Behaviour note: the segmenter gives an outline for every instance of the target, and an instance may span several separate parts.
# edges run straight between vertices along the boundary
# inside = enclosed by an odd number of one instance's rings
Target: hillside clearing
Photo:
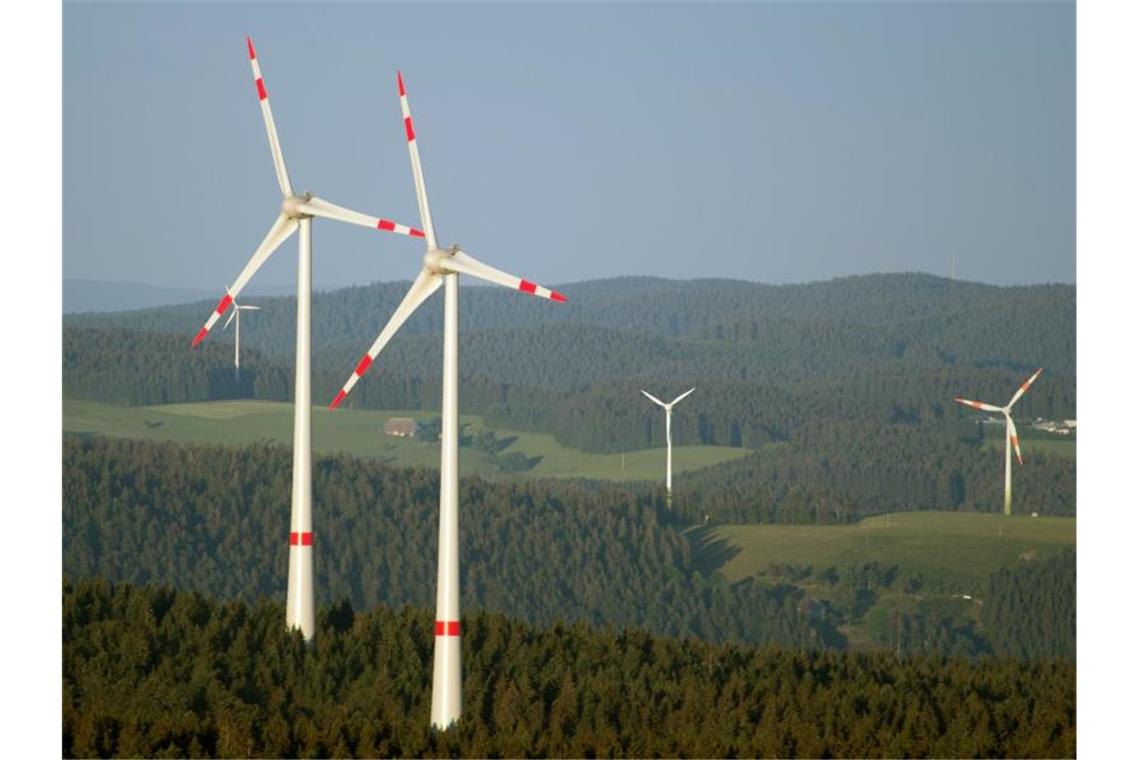
[[[131,407],[76,400],[64,400],[63,426],[64,432],[115,437],[243,446],[264,441],[291,446],[293,405],[289,403],[251,400],[190,403],[140,407]],[[383,459],[397,466],[439,467],[439,442],[385,436],[379,432],[389,417],[408,417],[424,422],[438,416],[435,411],[343,410],[332,412],[323,407],[313,407],[313,451],[326,454],[344,452],[363,457]],[[493,429],[498,440],[510,442],[499,454],[521,453],[537,464],[520,474],[526,477],[578,477],[615,481],[664,479],[665,449],[646,449],[619,454],[592,454],[561,446],[549,434]],[[682,446],[674,448],[674,473],[680,475],[748,455],[752,450],[719,446]],[[460,453],[461,474],[497,474],[499,470],[490,454],[465,446]],[[459,415],[466,436],[484,430],[484,418],[475,415]]]
[[[1039,558],[1075,544],[1076,518],[1013,516],[985,513],[929,512],[892,513],[873,517],[849,526],[721,525],[710,529],[700,540],[706,548],[716,547],[717,553],[728,558],[719,571],[731,582],[767,571],[771,564],[811,565],[816,573],[832,566],[840,567],[876,562],[886,567],[897,564],[902,575],[915,574],[972,590],[998,568],[1016,566],[1022,554]]]

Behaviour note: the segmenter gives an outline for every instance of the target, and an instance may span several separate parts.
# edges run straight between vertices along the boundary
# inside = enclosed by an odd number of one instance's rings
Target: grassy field
[[[262,401],[227,401],[140,407],[129,407],[65,399],[63,410],[63,428],[67,432],[131,438],[183,442],[246,445],[262,440],[292,445],[292,404]],[[313,407],[313,450],[319,453],[347,452],[358,456],[384,459],[401,466],[439,467],[439,443],[383,436],[379,431],[390,417],[410,417],[424,421],[439,415],[432,412],[339,410],[332,412],[323,407]],[[619,481],[664,479],[665,453],[664,448],[605,455],[586,453],[559,445],[551,435],[495,429],[498,439],[515,438],[502,453],[520,452],[531,458],[542,457],[535,467],[521,474],[526,477],[581,477]],[[751,450],[714,446],[674,447],[675,476],[747,455]],[[466,446],[460,450],[460,472],[490,474],[498,471],[490,455]],[[483,429],[482,417],[462,414],[460,420],[468,435]]]
[[[872,517],[850,526],[724,525],[713,528],[701,539],[706,547],[714,547],[729,560],[720,568],[725,577],[734,581],[766,570],[770,563],[810,565],[818,572],[828,567],[877,562],[887,566],[898,564],[901,574],[919,573],[928,578],[939,578],[949,585],[960,584],[964,590],[974,588],[1000,566],[1016,566],[1023,552],[1035,552],[1038,557],[1075,545],[1075,518],[1012,516],[989,514],[942,512],[907,512]]]
[[[1076,440],[1059,437],[1047,438],[1022,438],[1019,442],[1023,456],[1027,454],[1042,454],[1050,456],[1057,456],[1076,459]],[[1004,436],[999,435],[994,437],[987,436],[983,444],[984,448],[1004,455]]]
[[[1041,454],[1047,456],[1055,456],[1076,459],[1077,443],[1075,438],[1033,430],[1026,421],[1019,426],[1020,444],[1023,455],[1032,454]],[[983,447],[1003,455],[1005,446],[1004,427],[1000,425],[985,425]]]

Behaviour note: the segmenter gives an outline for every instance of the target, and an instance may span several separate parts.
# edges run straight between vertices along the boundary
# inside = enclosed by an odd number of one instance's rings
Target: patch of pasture
[[[242,400],[132,407],[65,399],[63,420],[65,432],[154,440],[241,446],[267,442],[292,446],[293,405],[282,402]],[[439,415],[433,411],[329,409],[322,406],[312,408],[313,451],[326,454],[345,452],[357,456],[383,459],[395,465],[439,468],[439,442],[383,435],[383,424],[392,417],[408,417],[425,422]],[[577,477],[615,481],[664,480],[665,448],[652,449],[616,454],[593,454],[562,446],[549,434],[494,429],[497,439],[510,442],[498,455],[520,453],[537,463],[520,475],[527,477]],[[748,455],[752,450],[717,446],[682,446],[674,448],[674,478],[679,482],[689,472]],[[468,446],[460,449],[461,474],[498,474],[493,455]],[[459,415],[465,434],[473,436],[485,428],[482,416]]]
[[[897,565],[902,576],[917,574],[944,587],[960,586],[963,591],[974,590],[996,569],[1039,558],[1075,544],[1076,518],[972,513],[923,511],[896,513],[872,517],[848,526],[724,525],[711,527],[701,539],[705,546],[715,546],[718,553],[727,559],[719,570],[731,582],[767,571],[771,564],[811,565],[815,574],[834,566],[838,568],[875,562],[885,567]]]

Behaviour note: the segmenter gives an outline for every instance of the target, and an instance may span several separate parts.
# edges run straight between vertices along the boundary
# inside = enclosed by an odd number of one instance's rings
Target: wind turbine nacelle
[[[461,250],[458,245],[453,245],[449,250],[432,250],[425,254],[424,259],[424,264],[425,268],[434,274],[449,274],[452,270],[446,266],[446,262],[457,252]]]
[[[312,193],[306,193],[301,196],[291,196],[284,199],[281,205],[282,212],[291,219],[298,219],[311,218],[311,215],[305,212],[302,208],[312,197]]]

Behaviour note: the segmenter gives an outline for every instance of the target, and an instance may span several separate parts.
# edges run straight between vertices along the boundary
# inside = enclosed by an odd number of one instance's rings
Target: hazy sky
[[[438,236],[507,271],[547,284],[636,273],[678,278],[727,277],[777,283],[880,271],[919,270],[948,275],[954,256],[959,277],[998,284],[1075,280],[1075,10],[1071,3],[929,3],[690,5],[123,5],[64,4],[64,276],[219,290],[233,280],[271,224],[281,203],[245,49],[244,34],[254,37],[294,187],[359,210],[419,225],[394,80],[397,66],[406,76]],[[412,278],[420,266],[421,242],[317,219],[314,225],[314,278],[318,287]],[[260,286],[290,283],[295,278],[295,236],[254,279]]]

